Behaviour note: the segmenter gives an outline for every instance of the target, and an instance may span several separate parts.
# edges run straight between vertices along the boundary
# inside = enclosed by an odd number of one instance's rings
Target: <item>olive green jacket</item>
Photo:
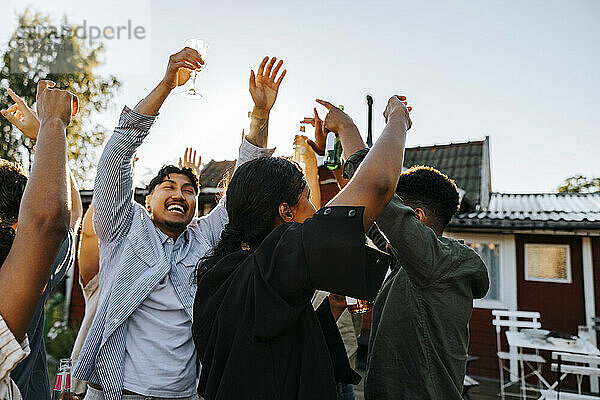
[[[489,287],[489,280],[486,266],[475,251],[456,240],[437,236],[434,231],[418,220],[412,208],[405,205],[396,194],[375,223],[389,241],[395,261],[390,275],[385,282],[375,302],[373,310],[365,388],[365,396],[367,400],[399,399],[438,399],[442,400],[461,399],[469,339],[468,324],[472,313],[473,299],[484,297]],[[367,154],[367,148],[354,154],[346,161],[345,176],[351,176]],[[373,236],[374,243],[381,245],[381,237]]]

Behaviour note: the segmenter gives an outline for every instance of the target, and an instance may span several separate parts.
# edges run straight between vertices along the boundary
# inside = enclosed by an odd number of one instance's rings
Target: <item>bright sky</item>
[[[97,116],[110,133],[124,104],[132,107],[162,79],[169,55],[179,50],[188,38],[202,38],[209,43],[207,68],[199,76],[204,99],[197,101],[173,94],[165,103],[159,119],[139,153],[138,175],[157,170],[164,162],[173,162],[189,144],[199,150],[204,161],[236,158],[242,128],[249,128],[247,113],[253,107],[248,90],[248,73],[266,55],[283,58],[288,72],[271,115],[269,144],[278,148],[278,154],[292,154],[292,142],[303,116],[311,115],[317,96],[343,105],[366,136],[366,92],[375,97],[375,136],[383,129],[382,111],[390,94],[406,94],[414,108],[408,146],[479,140],[489,134],[491,141],[492,187],[496,192],[553,192],[568,175],[600,175],[600,114],[600,1],[517,1],[399,1],[309,0],[292,2],[272,1],[119,1],[87,2],[71,0],[34,0],[28,5],[59,17],[66,13],[73,24],[104,26],[126,25],[128,20],[145,28],[145,40],[106,40],[106,63],[101,72],[117,74],[123,85],[110,112]],[[0,14],[0,46],[4,45],[16,24],[15,12],[25,9],[22,2],[12,1],[10,11]]]

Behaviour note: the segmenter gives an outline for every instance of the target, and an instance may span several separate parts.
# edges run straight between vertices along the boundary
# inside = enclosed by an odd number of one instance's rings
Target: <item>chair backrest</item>
[[[496,327],[496,331],[499,332],[502,327],[515,327],[519,329],[523,328],[538,329],[542,326],[539,320],[541,316],[539,312],[523,311],[492,310],[492,314],[495,318],[492,320],[492,324]]]
[[[537,329],[541,328],[541,323],[539,322],[540,312],[522,311],[492,310],[492,314],[494,318],[492,322],[496,329],[496,343],[498,352],[502,351],[501,338],[501,331],[502,327],[510,328],[514,327],[518,329],[524,328]]]
[[[565,366],[569,364],[579,364],[600,365],[600,356],[592,355],[577,354],[558,352],[552,352],[552,356],[553,360],[558,360],[560,356],[561,365]],[[597,369],[600,373],[600,367],[595,367],[596,371]]]
[[[567,374],[577,375],[578,393],[581,394],[581,385],[583,376],[600,376],[600,356],[576,354],[557,352],[552,352],[552,359],[558,361],[551,364],[551,370],[564,375],[558,378],[557,390],[560,390],[560,383]]]

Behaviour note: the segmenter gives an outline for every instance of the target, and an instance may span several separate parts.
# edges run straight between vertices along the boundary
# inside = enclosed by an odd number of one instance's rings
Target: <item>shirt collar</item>
[[[174,242],[174,244],[185,243],[189,242],[189,233],[188,226],[180,236]],[[154,226],[155,228],[160,240],[162,245],[164,246],[169,239],[171,239],[171,237],[163,232],[155,225]]]

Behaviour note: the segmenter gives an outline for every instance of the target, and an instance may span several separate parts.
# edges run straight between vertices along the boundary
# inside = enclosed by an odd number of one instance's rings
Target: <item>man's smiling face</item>
[[[151,193],[147,196],[146,203],[149,208],[152,220],[157,227],[163,232],[168,235],[175,238],[183,232],[194,216],[196,208],[196,203],[197,195],[195,187],[189,177],[183,174],[172,173],[164,177],[162,182],[155,186]]]

